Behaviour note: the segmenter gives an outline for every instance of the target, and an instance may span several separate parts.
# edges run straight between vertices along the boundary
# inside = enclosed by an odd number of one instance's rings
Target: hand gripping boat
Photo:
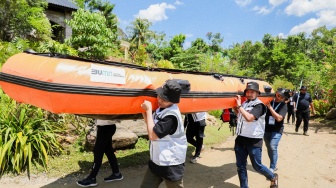
[[[160,87],[168,79],[176,79],[188,84],[189,92],[182,93],[179,105],[181,113],[185,113],[205,111],[229,108],[236,106],[235,98],[237,94],[242,95],[248,81],[254,81],[259,83],[261,94],[259,97],[264,103],[271,100],[274,95],[272,88],[267,82],[253,78],[241,77],[230,75],[223,75],[212,73],[192,72],[170,69],[148,68],[124,63],[105,61],[92,61],[75,57],[59,54],[51,54],[19,53],[9,58],[3,66],[0,75],[0,84],[4,92],[17,101],[33,105],[54,113],[68,113],[81,115],[94,118],[117,119],[132,119],[140,116],[143,111],[140,106],[144,100],[150,100],[153,104],[153,109],[157,109],[156,88]]]

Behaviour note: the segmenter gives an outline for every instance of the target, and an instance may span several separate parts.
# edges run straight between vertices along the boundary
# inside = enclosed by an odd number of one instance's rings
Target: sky
[[[208,42],[206,36],[207,32],[220,33],[224,40],[221,46],[228,48],[236,43],[241,43],[249,40],[253,42],[262,41],[264,34],[269,34],[285,38],[289,35],[293,35],[304,32],[309,36],[313,30],[324,25],[329,29],[336,27],[336,0],[164,0],[107,0],[111,3],[115,5],[113,12],[118,18],[119,27],[124,30],[128,26],[137,18],[144,18],[149,20],[152,24],[149,30],[157,32],[164,32],[169,40],[176,35],[182,34],[186,35],[185,48],[190,47],[192,41],[201,38]]]

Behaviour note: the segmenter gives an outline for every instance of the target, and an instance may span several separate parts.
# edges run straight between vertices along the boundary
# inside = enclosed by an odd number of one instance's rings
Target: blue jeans
[[[274,170],[276,167],[277,162],[278,158],[278,145],[280,140],[282,136],[282,133],[276,132],[265,132],[264,135],[264,139],[267,149],[268,155],[270,159],[270,168]]]
[[[246,165],[247,165],[247,156],[249,156],[251,162],[254,169],[255,170],[260,173],[264,175],[267,179],[273,179],[274,175],[267,167],[262,164],[261,160],[262,152],[262,148],[260,147],[256,147],[248,145],[245,145],[238,142],[235,142],[234,151],[235,149],[236,160],[236,164],[239,178],[240,182],[240,187],[243,188],[248,188],[248,181]]]

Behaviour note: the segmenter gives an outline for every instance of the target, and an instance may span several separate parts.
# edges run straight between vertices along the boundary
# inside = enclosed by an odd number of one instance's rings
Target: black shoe
[[[119,181],[123,179],[123,177],[121,173],[120,172],[118,176],[117,176],[114,174],[111,175],[105,178],[104,179],[105,182]]]
[[[97,185],[96,178],[86,177],[88,178],[86,178],[82,180],[77,182],[77,186],[78,185],[82,187],[92,187]]]
[[[295,132],[298,132],[298,129],[300,128],[296,127],[295,130]]]

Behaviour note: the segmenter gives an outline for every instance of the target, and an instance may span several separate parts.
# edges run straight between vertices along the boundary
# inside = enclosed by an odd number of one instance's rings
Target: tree
[[[73,48],[78,49],[84,49],[77,54],[82,57],[93,59],[105,59],[109,53],[114,49],[120,48],[116,42],[117,37],[115,33],[109,28],[107,26],[106,18],[102,14],[98,12],[96,13],[92,13],[88,11],[82,10],[84,9],[80,9],[73,14],[73,18],[69,21],[65,22],[72,28],[72,34],[71,38],[67,41]]]
[[[213,52],[218,52],[222,50],[221,45],[221,44],[224,40],[224,38],[220,36],[222,35],[219,33],[217,33],[213,34],[212,32],[208,32],[206,35],[207,39],[210,41],[209,46],[210,51]]]
[[[146,19],[136,18],[135,21],[132,22],[132,26],[127,27],[126,29],[128,33],[129,37],[128,36],[130,44],[131,42],[131,47],[138,49],[142,44],[148,44],[151,39],[155,36],[155,33],[154,32],[149,30],[150,25],[151,27],[151,22],[150,22]]]
[[[198,51],[199,50],[200,53],[205,53],[209,50],[209,46],[206,43],[202,38],[198,38],[194,41],[192,41],[191,46],[191,47],[195,47]]]
[[[104,2],[101,0],[85,0],[86,3],[88,3],[88,7],[91,12],[101,12],[102,14],[106,19],[106,23],[107,27],[111,29],[113,33],[116,33],[118,28],[117,27],[117,19],[116,15],[112,13],[113,10],[115,5],[110,3],[106,1]]]
[[[1,27],[0,30],[0,41],[6,41],[11,42],[15,38],[29,39],[29,40],[33,41],[50,40],[52,33],[51,25],[49,21],[44,13],[44,8],[48,5],[46,0],[10,0],[2,0],[0,3],[0,13],[1,11],[0,22]]]
[[[186,37],[185,35],[181,34],[177,35],[175,35],[170,41],[169,43],[171,48],[171,53],[172,57],[176,56],[177,55],[183,51],[183,45],[185,41]]]

